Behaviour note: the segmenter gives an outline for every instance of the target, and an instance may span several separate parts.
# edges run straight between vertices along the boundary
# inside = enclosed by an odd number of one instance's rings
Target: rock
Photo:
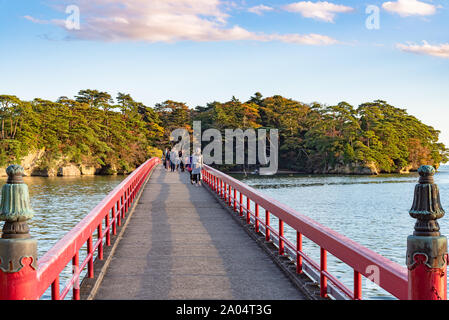
[[[400,174],[406,174],[410,173],[410,170],[413,170],[413,165],[408,165],[408,166],[401,168],[399,171]]]
[[[358,163],[342,164],[336,164],[333,168],[331,167],[327,169],[329,170],[324,170],[319,173],[339,174],[344,174],[351,175],[349,174],[362,175],[377,175],[379,174],[379,170],[376,165],[372,162],[367,163],[363,164]],[[319,172],[314,171],[314,173],[318,173]]]
[[[80,167],[81,174],[84,175],[94,175],[99,173],[100,168],[95,168],[94,166],[90,166],[82,165]]]
[[[99,174],[102,175],[117,175],[117,169],[115,165],[108,165],[103,167],[99,170]]]
[[[68,164],[68,165],[61,167],[58,168],[57,176],[80,176],[81,174],[81,172],[77,165],[72,164]]]
[[[45,153],[45,148],[36,151],[28,154],[26,157],[24,157],[20,164],[24,169],[24,171],[25,175],[30,176],[35,169],[39,164],[39,162],[44,155]]]
[[[54,168],[50,168],[46,167],[48,168],[33,168],[30,174],[32,176],[50,177],[54,177],[57,176],[58,171]]]

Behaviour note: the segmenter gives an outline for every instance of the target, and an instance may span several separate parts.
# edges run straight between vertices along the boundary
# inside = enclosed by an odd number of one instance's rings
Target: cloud
[[[416,0],[400,0],[394,1],[386,2],[382,4],[382,8],[389,12],[398,14],[402,17],[412,16],[416,15],[423,16],[432,15],[436,13],[436,6],[434,5],[423,2]]]
[[[266,6],[262,4],[261,5],[255,6],[248,9],[249,12],[254,13],[258,15],[262,15],[265,12],[269,11],[273,11],[274,9],[272,7]]]
[[[334,22],[335,17],[337,13],[346,13],[355,10],[351,7],[330,3],[326,1],[324,2],[319,1],[317,2],[306,1],[302,1],[283,6],[284,10],[291,12],[295,12],[300,13],[303,17],[310,18],[327,22]]]
[[[268,39],[266,41],[272,40],[276,40],[288,43],[292,43],[310,45],[331,45],[340,43],[340,42],[330,37],[318,34],[299,35],[297,34],[288,34],[286,35],[277,35],[267,36]]]
[[[397,44],[396,47],[402,51],[409,52],[417,54],[428,55],[443,58],[449,58],[449,43],[442,44],[436,45],[430,45],[427,41],[423,41],[422,45],[412,43],[406,44]]]
[[[209,41],[230,41],[243,40],[266,41],[278,41],[310,45],[326,45],[338,43],[338,41],[327,36],[314,34],[304,35],[296,34],[282,35],[259,33],[250,31],[237,25],[229,26],[228,21],[229,17],[225,6],[230,4],[221,0],[153,0],[149,1],[135,0],[77,0],[76,5],[80,8],[81,24],[81,30],[66,30],[71,38],[101,41],[130,41],[163,42],[192,41],[200,42]],[[58,5],[59,10],[65,11],[64,5],[59,0]],[[75,0],[66,0],[67,5],[72,5]],[[34,18],[28,16],[28,20],[36,22]],[[62,26],[59,20],[57,25]]]
[[[48,24],[52,22],[50,21],[38,19],[27,15],[25,16],[24,17],[24,18],[34,23],[39,24]]]

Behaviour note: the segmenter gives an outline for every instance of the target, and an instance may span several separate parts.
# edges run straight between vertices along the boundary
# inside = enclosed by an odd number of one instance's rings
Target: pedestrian
[[[170,164],[171,172],[174,172],[176,168],[176,161],[177,153],[173,148],[170,153]]]
[[[185,166],[188,173],[189,171],[190,180],[191,184],[193,184],[192,169],[192,164],[191,166],[192,160],[192,156],[189,156],[185,158],[185,163],[186,165]]]
[[[198,148],[195,150],[195,154],[192,157],[192,170],[193,182],[197,185],[195,186],[200,186],[201,184],[201,172],[203,165],[203,157],[201,154],[201,150],[202,149]]]
[[[168,148],[165,148],[164,155],[164,166],[166,170],[166,171],[170,170],[170,153]]]
[[[183,153],[181,149],[178,154],[180,161],[180,166],[181,172],[184,172],[185,166],[183,157]]]

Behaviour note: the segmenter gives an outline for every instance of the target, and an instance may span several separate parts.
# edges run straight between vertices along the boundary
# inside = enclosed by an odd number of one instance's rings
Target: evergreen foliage
[[[354,165],[373,165],[381,172],[398,172],[405,168],[416,168],[422,164],[438,165],[449,160],[449,150],[438,140],[440,132],[422,122],[402,109],[394,107],[381,100],[362,104],[356,108],[344,101],[332,107],[316,103],[306,104],[277,95],[265,98],[259,92],[244,103],[235,98],[223,103],[215,101],[191,110],[185,103],[168,100],[152,108],[134,100],[128,93],[118,93],[116,104],[109,93],[88,89],[81,90],[75,98],[61,97],[55,102],[37,98],[32,101],[22,101],[16,96],[0,95],[0,165],[5,166],[20,160],[31,152],[45,149],[45,154],[40,167],[49,166],[59,158],[72,163],[100,166],[107,169],[113,167],[120,171],[129,172],[151,156],[161,156],[163,148],[170,146],[169,137],[172,130],[185,127],[192,134],[193,121],[202,121],[202,131],[213,127],[220,130],[231,129],[278,129],[280,135],[279,168],[309,172],[326,172],[337,166]]]

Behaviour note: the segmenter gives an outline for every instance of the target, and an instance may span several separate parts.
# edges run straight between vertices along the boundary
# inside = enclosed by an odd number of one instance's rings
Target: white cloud
[[[310,45],[326,45],[338,43],[338,41],[327,36],[314,34],[304,35],[297,34],[283,35],[277,35],[252,32],[237,25],[229,26],[228,20],[229,16],[223,6],[229,3],[218,0],[153,0],[149,1],[135,0],[79,0],[76,4],[80,8],[81,30],[67,30],[70,36],[81,39],[104,41],[135,41],[158,42],[174,42],[186,40],[199,42],[206,41],[225,41],[244,40],[267,41],[278,41]],[[59,3],[61,12],[65,10],[64,4]],[[33,18],[28,16],[29,21],[38,22]],[[65,0],[68,4],[72,4],[74,0]],[[60,20],[57,25],[62,26]]]
[[[311,45],[331,45],[336,44],[340,42],[330,37],[318,34],[298,35],[300,34],[288,34],[286,35],[277,35],[267,36],[267,40],[277,40],[288,43],[293,43]]]
[[[431,4],[416,0],[400,0],[396,1],[392,1],[386,2],[382,4],[382,8],[390,12],[398,14],[402,17],[417,15],[422,16],[432,15],[436,13],[436,6]]]
[[[326,1],[324,2],[319,1],[317,2],[306,1],[302,1],[283,6],[286,11],[300,13],[303,17],[310,18],[327,22],[334,22],[335,17],[337,13],[346,13],[355,10],[351,7],[330,3]]]
[[[423,41],[422,45],[412,43],[406,44],[396,44],[397,48],[403,51],[418,54],[428,55],[443,58],[449,58],[449,43],[434,45],[429,44],[427,41]]]
[[[34,23],[39,24],[47,24],[51,23],[50,21],[38,19],[31,16],[26,15],[25,17],[24,15],[24,18]]]
[[[258,15],[262,15],[265,12],[269,11],[273,11],[274,9],[272,7],[266,6],[262,4],[261,5],[255,6],[248,9],[249,12],[254,13]]]

